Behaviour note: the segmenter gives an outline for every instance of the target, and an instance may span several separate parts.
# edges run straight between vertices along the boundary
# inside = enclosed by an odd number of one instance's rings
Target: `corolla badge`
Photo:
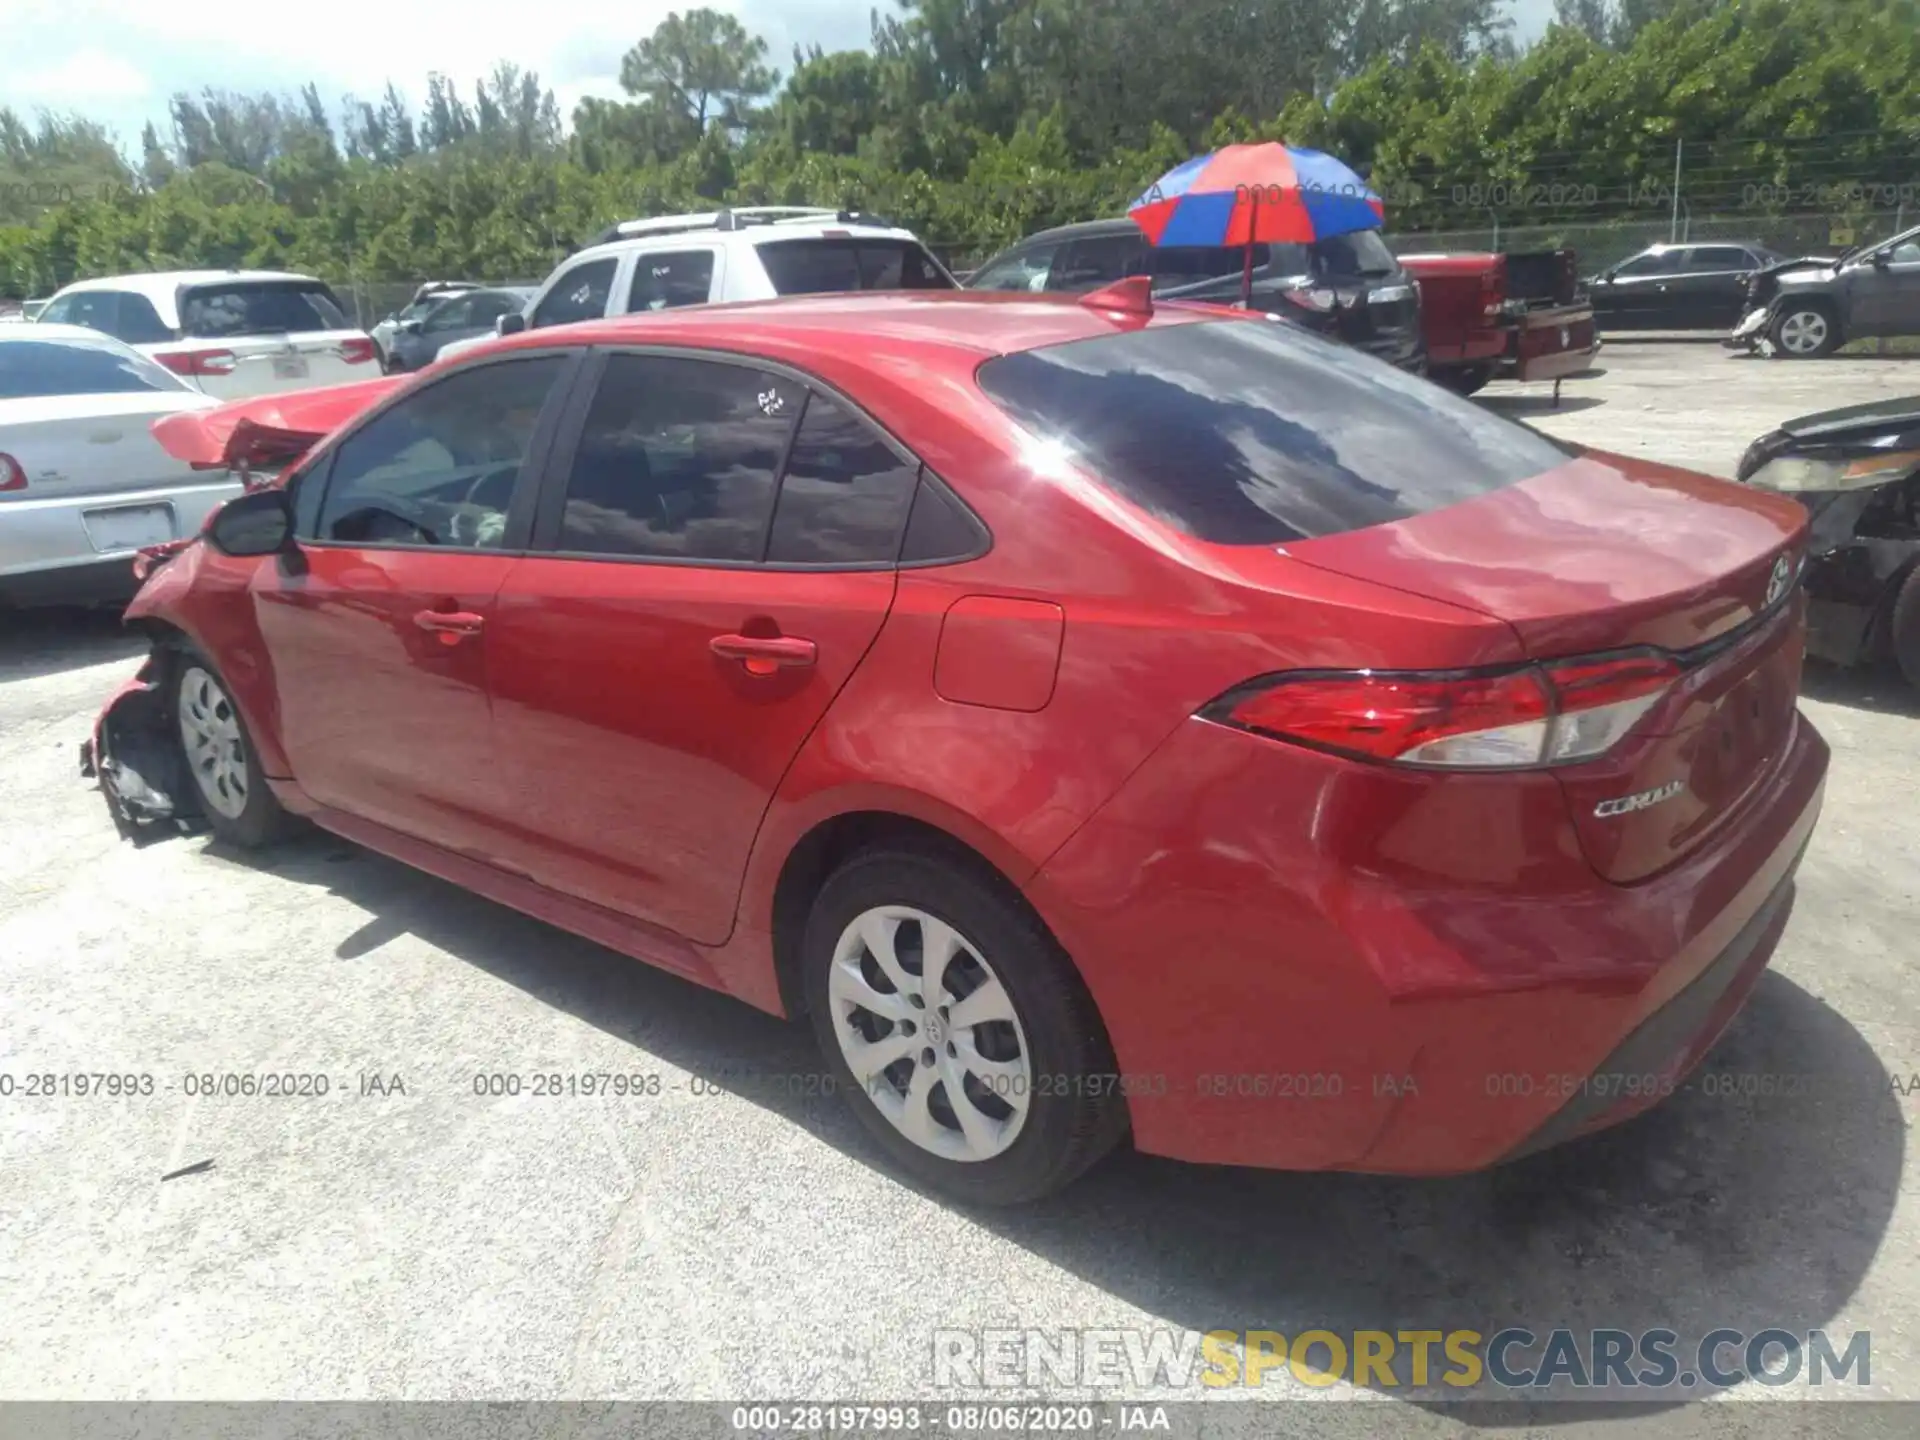
[[[1778,602],[1786,593],[1792,580],[1793,572],[1791,563],[1787,555],[1783,554],[1776,561],[1771,571],[1765,596],[1764,606],[1769,609]]]
[[[1684,782],[1676,780],[1658,787],[1618,798],[1601,802],[1595,806],[1594,813],[1597,818],[1608,818],[1636,812],[1657,805],[1682,793],[1686,787]]]

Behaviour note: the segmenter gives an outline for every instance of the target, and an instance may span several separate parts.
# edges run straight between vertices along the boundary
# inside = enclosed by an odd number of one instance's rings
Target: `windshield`
[[[352,329],[333,294],[320,282],[269,282],[240,282],[196,288],[185,293],[181,301],[182,327],[186,335],[199,338],[223,338],[254,334],[305,333]]]
[[[755,248],[778,295],[843,292],[860,290],[953,289],[956,283],[922,246],[912,241],[878,238],[826,237],[759,243]]]
[[[159,365],[134,352],[81,340],[61,341],[0,341],[0,399],[183,390],[189,388]]]
[[[1329,276],[1378,276],[1394,274],[1398,267],[1394,256],[1377,231],[1365,230],[1320,239],[1313,244],[1324,271]]]
[[[1044,444],[1063,446],[1107,486],[1168,524],[1206,542],[1276,545],[1398,520],[1459,502],[1557,467],[1573,453],[1540,434],[1371,357],[1278,322],[1227,320],[1138,330],[993,358],[976,372],[981,389]]]

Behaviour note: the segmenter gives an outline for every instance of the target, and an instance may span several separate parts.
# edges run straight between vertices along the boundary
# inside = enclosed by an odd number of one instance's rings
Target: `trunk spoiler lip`
[[[272,393],[233,401],[216,407],[173,414],[155,420],[149,428],[162,448],[171,456],[197,469],[242,469],[291,463],[322,439],[381,400],[412,377],[394,376],[302,391]]]

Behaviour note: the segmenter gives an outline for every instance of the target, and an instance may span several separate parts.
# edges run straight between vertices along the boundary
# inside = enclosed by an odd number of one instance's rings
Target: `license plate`
[[[102,553],[136,549],[173,540],[176,536],[172,506],[165,504],[127,506],[83,512],[83,520],[90,542],[96,551]]]
[[[276,379],[301,379],[309,377],[308,361],[302,356],[273,356],[273,372]]]

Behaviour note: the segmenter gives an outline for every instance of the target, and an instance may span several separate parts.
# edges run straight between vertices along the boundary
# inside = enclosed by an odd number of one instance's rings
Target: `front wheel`
[[[1830,353],[1840,343],[1838,324],[1826,306],[1809,302],[1795,302],[1783,307],[1774,323],[1771,334],[1776,354],[1792,359],[1815,358]]]
[[[802,962],[813,1024],[830,1072],[864,1125],[900,1167],[932,1187],[963,1201],[1007,1205],[1039,1198],[1067,1185],[1109,1150],[1125,1130],[1125,1108],[1104,1031],[1069,959],[1026,909],[974,868],[912,849],[863,852],[833,874],[815,901],[803,941]]]
[[[1890,618],[1891,646],[1895,660],[1903,676],[1911,686],[1920,689],[1920,566],[1911,568],[1896,596]]]
[[[205,820],[218,838],[245,849],[267,845],[284,831],[287,815],[267,785],[246,727],[227,689],[209,664],[195,654],[183,654],[177,662],[173,704],[182,749]]]

